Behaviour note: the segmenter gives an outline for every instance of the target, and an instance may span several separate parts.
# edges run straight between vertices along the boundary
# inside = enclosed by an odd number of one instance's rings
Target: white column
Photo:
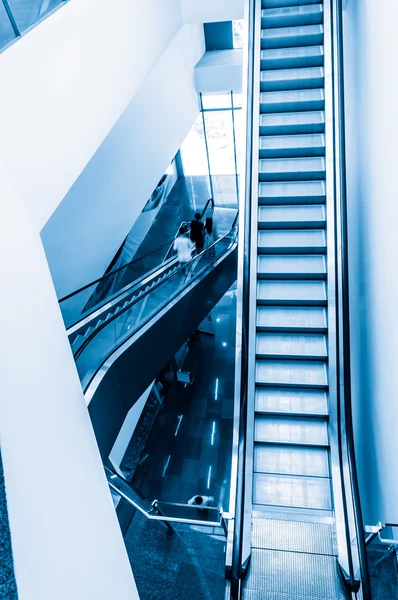
[[[0,307],[0,428],[1,450],[4,467],[15,571],[20,600],[82,600],[137,599],[138,594],[104,474],[94,435],[71,353],[39,234],[35,231],[24,207],[0,168],[0,270],[1,284]]]

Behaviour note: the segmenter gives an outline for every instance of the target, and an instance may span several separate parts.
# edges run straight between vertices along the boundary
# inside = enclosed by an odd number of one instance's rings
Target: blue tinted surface
[[[20,32],[24,31],[56,7],[64,2],[64,0],[8,0],[11,9]]]
[[[6,11],[3,4],[0,0],[0,48],[4,46],[16,37],[10,21]]]

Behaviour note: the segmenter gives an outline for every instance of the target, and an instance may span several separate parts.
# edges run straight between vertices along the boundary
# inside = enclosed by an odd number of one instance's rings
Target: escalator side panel
[[[106,460],[113,446],[127,413],[146,389],[232,285],[236,279],[237,261],[237,248],[235,247],[209,272],[195,283],[193,287],[182,293],[160,317],[154,317],[134,342],[127,342],[125,351],[111,364],[98,384],[95,377],[85,390],[86,398],[91,397],[88,408],[102,459]]]

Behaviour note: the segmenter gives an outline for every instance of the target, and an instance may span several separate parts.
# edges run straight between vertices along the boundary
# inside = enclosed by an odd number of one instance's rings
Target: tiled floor
[[[236,293],[233,288],[224,297],[211,313],[215,336],[199,333],[193,336],[190,351],[181,370],[191,372],[194,378],[193,384],[186,387],[175,380],[167,394],[143,454],[147,456],[138,468],[132,483],[148,496],[166,502],[186,503],[195,494],[214,496],[214,504],[228,510],[233,419]]]

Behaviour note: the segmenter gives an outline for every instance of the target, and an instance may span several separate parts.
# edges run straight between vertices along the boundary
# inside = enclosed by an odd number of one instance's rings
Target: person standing
[[[216,239],[216,235],[213,218],[212,216],[205,218],[206,245],[206,247],[210,247],[209,252],[209,256],[214,257],[215,255],[215,249],[214,245],[213,245]]]
[[[195,212],[194,218],[191,222],[190,238],[195,245],[197,253],[200,253],[204,248],[204,225],[201,219],[201,215],[199,212]]]
[[[188,233],[186,225],[182,225],[179,232],[178,236],[175,240],[173,245],[173,249],[177,251],[177,258],[178,262],[182,265],[186,265],[190,261],[192,257],[192,253],[194,245],[190,239],[187,234]],[[182,274],[186,276],[186,266],[182,270]]]

